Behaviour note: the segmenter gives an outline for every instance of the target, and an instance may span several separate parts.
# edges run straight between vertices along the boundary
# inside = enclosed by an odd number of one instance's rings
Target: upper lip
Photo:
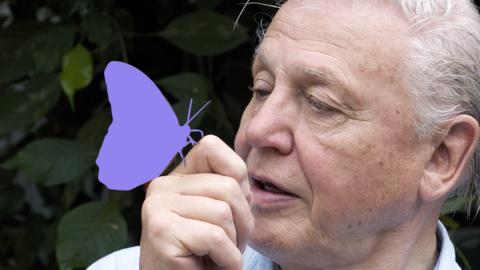
[[[284,186],[284,184],[279,182],[275,179],[270,178],[264,175],[257,172],[255,172],[249,174],[249,179],[250,177],[251,181],[255,180],[259,181],[263,183],[267,183],[272,185],[285,192],[290,194],[294,196],[297,196],[288,188]]]

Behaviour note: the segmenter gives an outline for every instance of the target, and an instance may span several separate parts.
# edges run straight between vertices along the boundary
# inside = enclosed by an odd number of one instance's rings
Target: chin
[[[280,218],[268,217],[261,216],[257,213],[254,213],[255,221],[255,228],[250,236],[249,245],[257,251],[275,261],[287,259],[286,257],[292,257],[299,249],[301,243],[306,244],[299,235],[297,235],[293,229],[295,225],[287,221]]]

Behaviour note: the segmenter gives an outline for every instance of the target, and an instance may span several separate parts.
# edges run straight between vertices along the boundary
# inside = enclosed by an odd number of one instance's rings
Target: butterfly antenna
[[[187,120],[187,123],[191,122],[190,121],[190,117],[192,105],[192,100],[193,100],[191,97],[189,105]]]
[[[195,118],[208,104],[212,101],[209,100],[190,118],[188,118],[187,123],[184,124],[189,124],[194,118],[195,120]]]

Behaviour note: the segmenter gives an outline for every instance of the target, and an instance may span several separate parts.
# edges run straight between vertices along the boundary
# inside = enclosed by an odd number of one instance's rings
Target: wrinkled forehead
[[[383,69],[397,70],[400,65],[398,56],[406,46],[406,42],[408,35],[408,25],[406,21],[395,9],[392,5],[380,0],[366,0],[362,1],[350,0],[338,0],[334,1],[328,0],[288,0],[278,11],[268,29],[262,42],[256,51],[255,56],[259,54],[269,54],[268,50],[264,49],[264,41],[269,39],[288,40],[299,44],[308,46],[317,43],[328,43],[332,50],[326,53],[340,54],[344,57],[348,57],[348,62],[353,65],[362,65],[362,70],[369,71],[365,69],[371,68],[375,70],[377,66],[381,65]]]
[[[286,20],[288,17],[288,23],[299,28],[311,31],[312,36],[318,33],[322,36],[326,32],[333,32],[339,37],[343,37],[352,41],[351,38],[360,39],[370,37],[373,42],[376,36],[377,38],[386,34],[394,36],[403,33],[391,31],[407,30],[408,24],[397,5],[392,4],[390,0],[317,0],[289,0],[284,3],[278,11],[274,19]],[[330,25],[334,27],[329,28]]]

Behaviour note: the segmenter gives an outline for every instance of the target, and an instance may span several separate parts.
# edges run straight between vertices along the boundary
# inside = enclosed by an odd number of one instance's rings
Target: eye
[[[259,100],[264,100],[269,96],[270,92],[269,90],[265,90],[260,88],[255,88],[254,86],[250,86],[249,89],[252,93],[253,91],[253,97]]]
[[[309,95],[307,98],[309,103],[314,111],[319,112],[335,112],[336,110],[324,103],[315,98],[313,95]]]

